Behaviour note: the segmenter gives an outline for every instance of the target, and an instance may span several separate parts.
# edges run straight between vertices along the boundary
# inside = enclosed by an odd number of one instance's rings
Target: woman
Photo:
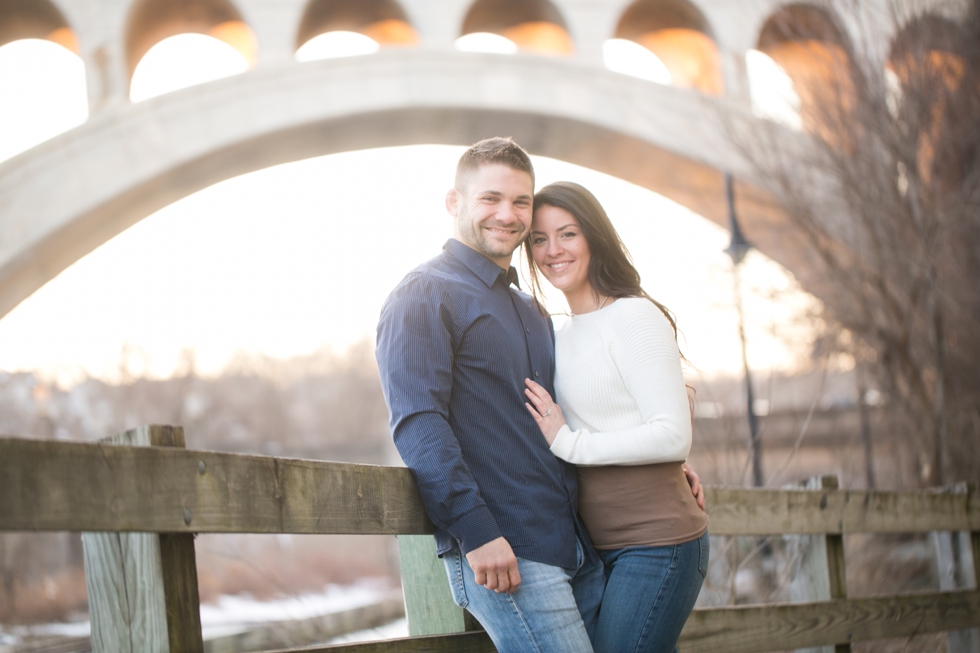
[[[607,582],[599,617],[595,646],[596,653],[671,652],[701,588],[708,562],[707,518],[692,495],[682,467],[691,447],[692,430],[688,397],[682,374],[674,321],[666,308],[648,296],[640,286],[639,276],[603,208],[588,190],[571,182],[558,182],[545,187],[535,196],[532,228],[525,244],[534,292],[540,292],[538,272],[565,294],[571,313],[569,321],[556,333],[556,401],[539,385],[527,379],[527,406],[556,456],[579,466],[580,511],[605,566]]]

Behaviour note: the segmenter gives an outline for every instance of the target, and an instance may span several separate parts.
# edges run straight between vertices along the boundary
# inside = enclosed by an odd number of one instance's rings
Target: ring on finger
[[[544,413],[543,417],[546,417],[550,415],[551,414],[551,410],[550,409],[545,413]]]

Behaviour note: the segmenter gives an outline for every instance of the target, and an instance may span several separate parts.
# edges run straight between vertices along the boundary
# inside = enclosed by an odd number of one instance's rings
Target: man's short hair
[[[455,179],[455,187],[462,191],[465,177],[485,165],[500,164],[530,174],[533,188],[534,178],[534,171],[528,153],[509,137],[494,137],[482,140],[468,148],[460,158],[457,167]]]

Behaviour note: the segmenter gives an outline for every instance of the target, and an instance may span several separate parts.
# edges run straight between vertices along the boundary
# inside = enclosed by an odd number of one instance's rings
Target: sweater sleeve
[[[550,449],[557,457],[572,463],[586,465],[637,465],[685,461],[689,453],[692,441],[692,424],[686,388],[681,368],[679,352],[671,326],[659,309],[649,301],[620,300],[629,303],[611,317],[607,328],[610,355],[641,415],[642,423],[634,427],[616,431],[592,432],[586,429],[573,430],[566,424],[559,432]]]

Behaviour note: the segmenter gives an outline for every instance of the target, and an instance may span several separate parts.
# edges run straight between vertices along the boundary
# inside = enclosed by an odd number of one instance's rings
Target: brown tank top
[[[707,529],[707,515],[698,506],[679,462],[637,466],[578,466],[580,513],[597,549],[615,549],[633,546],[657,546],[683,543],[700,537]]]

